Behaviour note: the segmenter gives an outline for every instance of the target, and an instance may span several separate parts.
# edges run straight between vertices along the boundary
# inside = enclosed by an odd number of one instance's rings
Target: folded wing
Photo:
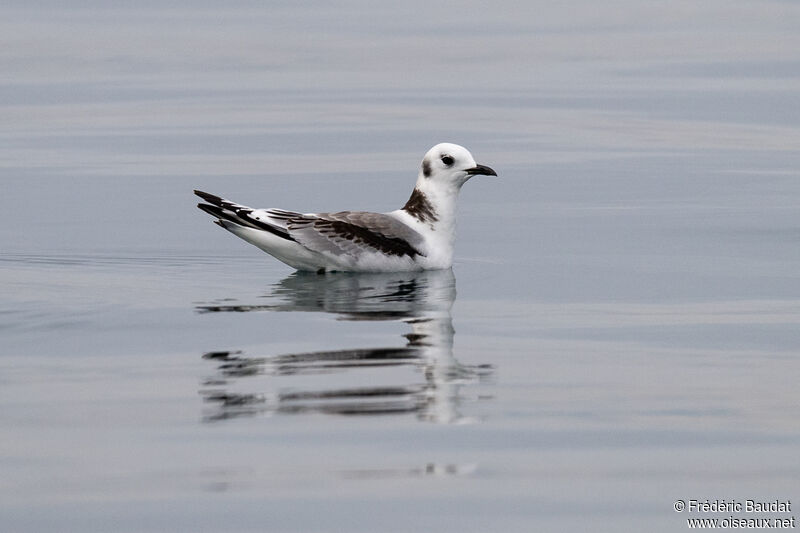
[[[422,235],[391,216],[386,214],[355,211],[346,211],[334,213],[307,214],[279,209],[254,209],[196,189],[195,193],[208,203],[197,204],[199,208],[217,218],[248,228],[265,231],[290,241],[295,241],[310,250],[335,256],[345,256],[357,257],[364,253],[376,252],[392,256],[413,258],[417,256],[424,256]]]
[[[289,234],[298,242],[314,251],[339,255],[357,256],[365,252],[372,251],[394,256],[407,256],[411,258],[424,255],[422,251],[423,238],[419,233],[389,215],[376,213],[346,211],[335,213],[323,213],[315,215],[304,215],[290,219],[288,225]]]

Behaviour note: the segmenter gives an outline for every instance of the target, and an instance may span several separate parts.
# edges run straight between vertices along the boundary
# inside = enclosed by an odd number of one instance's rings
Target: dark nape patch
[[[429,178],[432,172],[432,169],[430,163],[427,159],[424,159],[422,164],[422,168],[424,177]]]
[[[397,237],[389,237],[382,234],[351,223],[321,219],[314,220],[314,228],[322,234],[329,237],[337,237],[343,239],[365,244],[388,255],[406,256],[413,257],[422,254],[405,240]]]
[[[432,223],[438,221],[438,217],[433,207],[425,194],[416,188],[413,191],[411,196],[403,208],[408,213],[423,223],[428,222]]]

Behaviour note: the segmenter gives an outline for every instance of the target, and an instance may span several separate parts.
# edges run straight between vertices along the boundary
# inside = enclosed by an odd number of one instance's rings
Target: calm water
[[[332,532],[337,531],[681,531],[691,515],[672,510],[676,499],[789,499],[799,506],[800,234],[800,6],[790,2],[611,2],[430,5],[376,7],[373,3],[305,4],[147,2],[125,7],[89,2],[6,2],[0,10],[0,397],[0,529],[11,532],[204,531]],[[463,144],[502,177],[473,179],[462,191],[457,259],[453,271],[390,275],[300,275],[212,225],[190,192],[197,187],[249,204],[304,210],[395,209],[407,199],[424,151],[441,140]]]

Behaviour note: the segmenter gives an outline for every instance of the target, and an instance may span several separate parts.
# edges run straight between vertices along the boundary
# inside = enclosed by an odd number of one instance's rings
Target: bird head
[[[479,175],[497,176],[496,172],[488,166],[477,164],[469,151],[460,145],[449,143],[440,143],[429,150],[424,157],[421,164],[418,181],[444,186],[451,185],[459,187],[474,176]]]

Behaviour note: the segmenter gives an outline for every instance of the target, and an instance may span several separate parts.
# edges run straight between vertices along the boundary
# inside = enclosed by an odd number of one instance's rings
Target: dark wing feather
[[[240,205],[211,194],[196,189],[193,193],[210,203],[206,204],[200,203],[197,207],[221,220],[225,220],[249,228],[263,230],[285,239],[290,240],[294,240],[290,235],[287,229],[281,225],[267,223],[261,220],[261,217],[253,214],[255,210],[246,206]]]
[[[393,256],[406,257],[424,256],[422,249],[423,239],[420,234],[389,215],[374,213],[345,211],[336,213],[324,213],[316,215],[304,215],[292,218],[288,224],[289,234],[298,242],[311,250],[339,255],[357,256],[365,252],[378,252]]]

